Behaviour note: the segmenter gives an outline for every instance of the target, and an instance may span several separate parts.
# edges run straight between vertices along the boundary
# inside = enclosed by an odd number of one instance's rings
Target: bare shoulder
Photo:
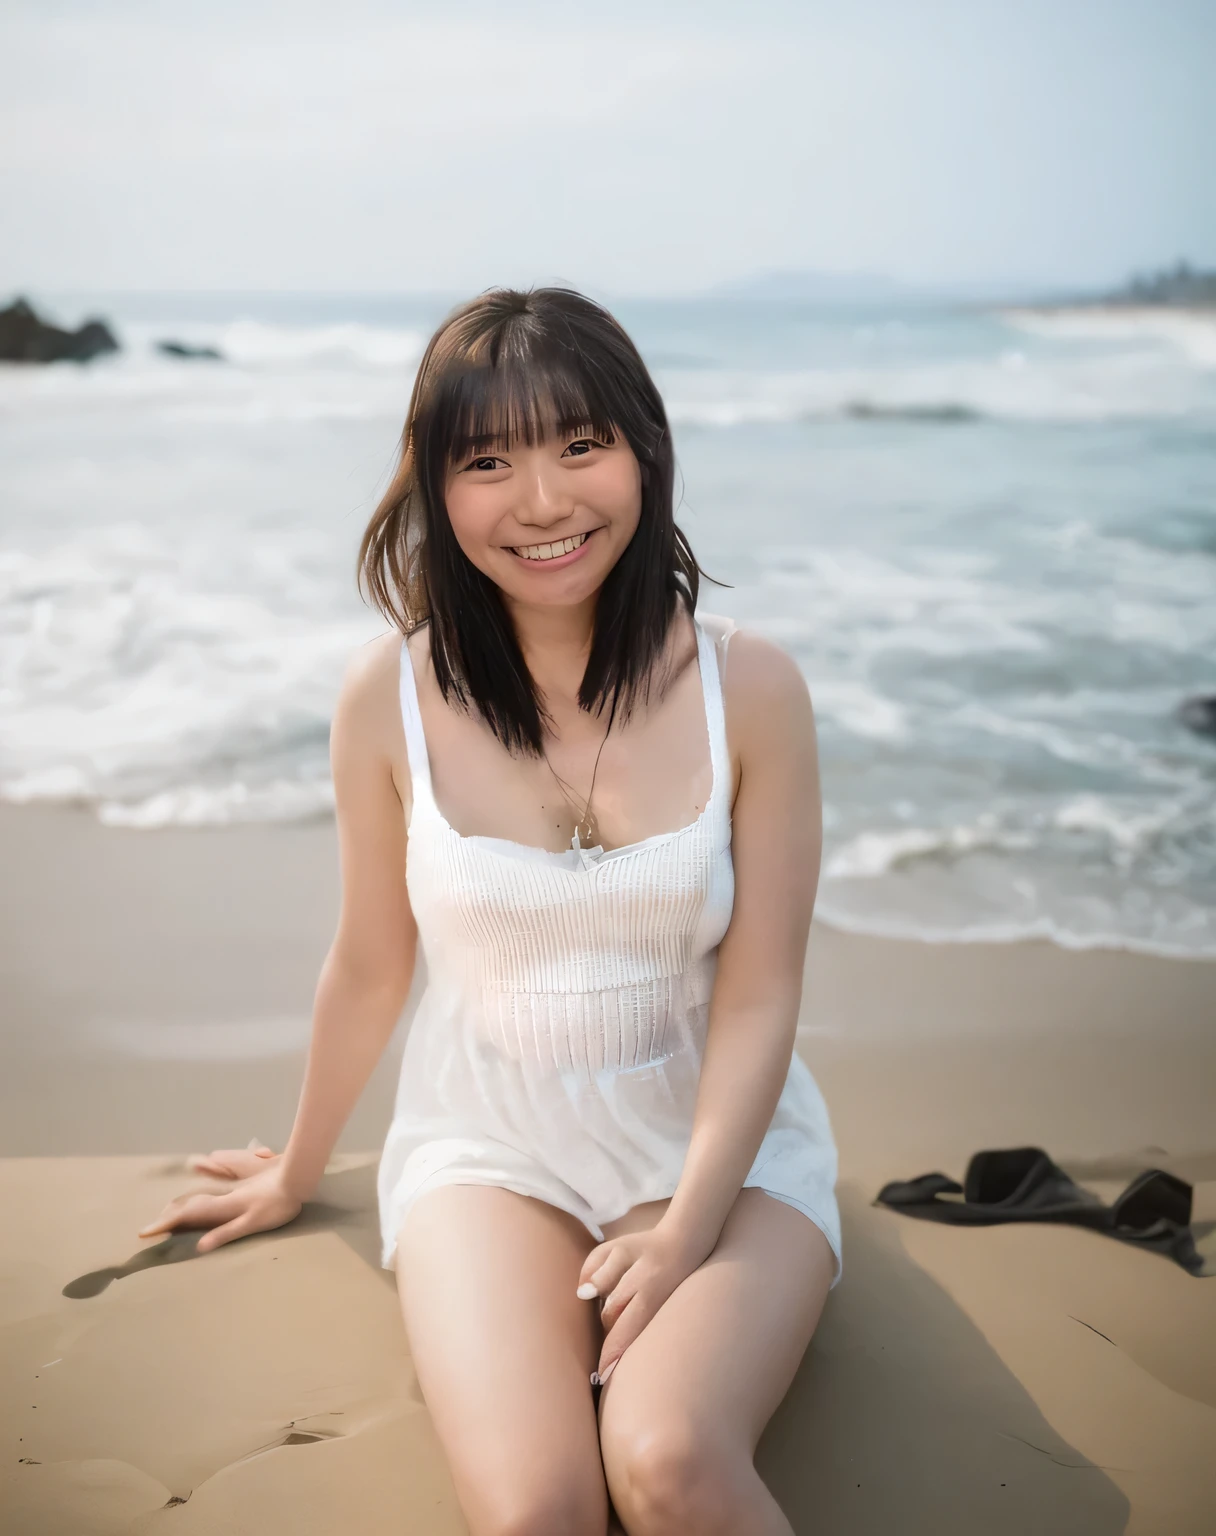
[[[402,637],[398,632],[390,630],[357,648],[348,659],[334,712],[334,732],[349,741],[380,749],[391,757],[397,756],[396,745],[402,735],[399,700],[400,667],[402,658]]]
[[[768,839],[781,827],[779,842],[785,851],[817,862],[816,840],[821,836],[819,763],[815,724],[807,682],[793,656],[768,640],[745,630],[732,634],[727,651],[724,690],[727,736],[738,777],[731,817],[741,858],[749,848],[773,849]]]
[[[747,743],[771,743],[775,736],[788,736],[790,730],[812,730],[812,706],[806,680],[792,656],[775,643],[742,628],[732,633],[727,650],[724,680],[725,705],[730,736],[743,747]]]

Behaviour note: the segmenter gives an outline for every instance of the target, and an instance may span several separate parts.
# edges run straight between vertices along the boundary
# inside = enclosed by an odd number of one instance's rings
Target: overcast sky
[[[560,278],[612,293],[685,293],[763,269],[866,270],[924,283],[1104,282],[1181,255],[1216,266],[1216,0],[677,0],[614,4],[330,1],[0,1],[0,298],[15,289],[159,289],[448,290]]]

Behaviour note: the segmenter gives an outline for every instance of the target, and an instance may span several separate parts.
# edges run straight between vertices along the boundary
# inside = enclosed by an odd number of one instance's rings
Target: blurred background
[[[0,17],[0,307],[26,301],[0,323],[0,353],[25,360],[0,363],[0,797],[17,805],[84,804],[106,825],[137,830],[328,817],[327,724],[346,657],[384,626],[355,595],[356,542],[392,468],[413,372],[428,334],[453,303],[491,284],[572,283],[609,305],[636,339],[668,402],[682,474],[678,515],[704,567],[725,583],[702,601],[781,642],[802,664],[818,711],[827,839],[818,914],[838,928],[929,939],[1052,937],[1066,945],[1216,955],[1216,704],[1216,468],[1216,123],[1216,9],[1200,0],[985,3],[624,3],[583,13],[555,4],[86,4],[8,0]]]

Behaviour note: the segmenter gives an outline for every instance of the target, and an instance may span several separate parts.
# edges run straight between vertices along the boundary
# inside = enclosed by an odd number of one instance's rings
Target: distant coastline
[[[964,285],[909,283],[879,273],[802,270],[768,270],[718,284],[703,296],[712,299],[750,303],[806,304],[817,307],[897,308],[944,306],[1014,315],[1062,315],[1080,311],[1091,315],[1136,313],[1216,316],[1216,270],[1207,270],[1180,259],[1171,267],[1131,275],[1122,285],[1105,290],[1038,287],[1018,294],[1015,289],[988,284]]]
[[[1121,288],[1105,296],[1099,301],[1109,307],[1178,307],[1190,309],[1216,309],[1216,271],[1204,271],[1193,267],[1185,261],[1180,261],[1171,269],[1163,269],[1158,272],[1135,276]]]
[[[1216,319],[1216,270],[1202,270],[1181,259],[1172,267],[1133,276],[1118,288],[1100,293],[1073,293],[1031,303],[1003,306],[1009,312],[1040,314],[1058,314],[1063,312],[1120,313],[1148,312],[1158,314],[1167,312],[1196,314]]]

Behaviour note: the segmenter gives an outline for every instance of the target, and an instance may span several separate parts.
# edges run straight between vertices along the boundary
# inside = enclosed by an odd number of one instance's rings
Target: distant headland
[[[1178,310],[1216,313],[1216,270],[1205,270],[1192,266],[1187,260],[1179,260],[1174,266],[1132,276],[1118,288],[1102,292],[1070,293],[1036,301],[1032,308],[1040,311],[1063,310]]]
[[[1111,306],[1147,307],[1158,306],[1193,308],[1216,308],[1216,270],[1206,271],[1193,267],[1186,260],[1180,260],[1173,267],[1133,277],[1123,286],[1092,301]]]
[[[880,304],[897,302],[915,291],[887,276],[869,272],[841,272],[774,269],[719,283],[708,291],[708,298],[758,302],[803,303],[822,305]]]

